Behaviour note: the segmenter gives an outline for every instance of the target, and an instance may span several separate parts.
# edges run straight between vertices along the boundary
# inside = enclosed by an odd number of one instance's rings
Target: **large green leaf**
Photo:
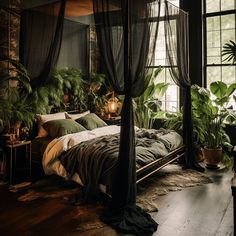
[[[226,95],[227,90],[227,86],[224,82],[220,81],[215,81],[217,82],[212,82],[210,85],[210,90],[214,96],[215,95],[217,98],[221,98],[220,99]]]
[[[230,84],[227,90],[226,95],[229,96],[233,94],[236,89],[236,83],[231,83],[233,84]]]

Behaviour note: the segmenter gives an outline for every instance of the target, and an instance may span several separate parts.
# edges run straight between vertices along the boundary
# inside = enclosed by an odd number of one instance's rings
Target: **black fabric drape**
[[[65,8],[65,0],[62,0],[57,2],[29,9],[22,10],[21,13],[20,40],[19,51],[20,61],[27,69],[31,78],[31,83],[33,87],[35,87],[44,84],[52,70],[54,69],[57,62],[60,49],[63,29],[63,25]]]
[[[84,75],[88,75],[88,39],[87,34],[88,25],[82,24],[73,20],[65,19],[64,22],[63,33],[61,47],[58,60],[57,65],[56,67],[59,69],[65,67],[69,67],[80,68],[82,71]]]
[[[185,146],[186,146],[185,165],[188,168],[199,169],[197,170],[204,171],[201,167],[196,164],[195,159],[195,152],[193,142],[193,123],[192,119],[191,88],[191,81],[189,77],[189,35],[188,18],[188,14],[180,9],[173,6],[166,1],[165,2],[165,25],[164,23],[165,30],[167,61],[170,66],[170,72],[171,76],[174,81],[179,87],[183,89],[184,94],[183,115],[183,135]]]
[[[136,206],[136,172],[135,157],[134,134],[134,123],[133,116],[132,97],[140,96],[146,88],[148,83],[145,79],[148,72],[147,66],[151,64],[153,57],[157,35],[158,21],[151,21],[151,17],[159,18],[160,10],[160,5],[159,1],[150,2],[142,0],[128,0],[120,1],[115,4],[109,4],[113,1],[93,0],[96,29],[100,50],[105,67],[105,72],[113,87],[117,93],[125,95],[121,116],[121,128],[119,157],[117,166],[113,181],[112,196],[111,202],[104,211],[101,217],[103,221],[121,232],[129,233],[133,233],[137,235],[149,235],[156,231],[158,225],[149,215]]]

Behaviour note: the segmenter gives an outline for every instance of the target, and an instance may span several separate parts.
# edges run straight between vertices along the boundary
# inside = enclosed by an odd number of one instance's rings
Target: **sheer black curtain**
[[[203,171],[204,169],[198,165],[195,161],[195,153],[193,141],[193,123],[192,119],[191,88],[191,81],[189,75],[189,39],[188,14],[182,10],[172,5],[167,1],[165,1],[165,22],[164,26],[165,30],[166,48],[168,65],[170,66],[170,73],[174,81],[179,87],[183,89],[184,96],[183,109],[183,135],[184,141],[186,148],[186,153],[185,164],[187,168],[191,168]]]
[[[157,224],[151,217],[136,206],[136,171],[134,125],[133,116],[132,97],[140,96],[146,88],[148,81],[144,80],[148,72],[147,66],[151,64],[155,50],[160,10],[160,5],[159,1],[132,0],[116,1],[93,0],[94,8],[94,15],[99,47],[105,67],[105,72],[113,87],[117,93],[125,95],[122,111],[119,156],[116,171],[114,174],[112,193],[112,200],[103,213],[101,217],[102,220],[121,232],[133,233],[137,235],[149,235],[157,229]],[[151,20],[155,17],[155,21]]]
[[[37,7],[22,10],[21,15],[20,38],[19,52],[20,56],[20,61],[27,69],[30,75],[31,79],[32,86],[35,87],[44,84],[52,70],[54,69],[57,62],[60,49],[63,29],[63,25],[65,8],[65,0],[60,0],[60,1]]]

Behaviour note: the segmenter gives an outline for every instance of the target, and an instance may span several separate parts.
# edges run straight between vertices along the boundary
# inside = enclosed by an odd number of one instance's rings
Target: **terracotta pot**
[[[219,167],[218,164],[221,162],[222,158],[222,149],[221,147],[213,149],[211,148],[204,147],[202,150],[206,165],[207,168],[216,169],[220,168]]]

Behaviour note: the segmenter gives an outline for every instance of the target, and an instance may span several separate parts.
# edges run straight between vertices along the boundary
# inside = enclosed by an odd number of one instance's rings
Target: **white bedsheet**
[[[44,153],[42,162],[44,171],[46,175],[56,174],[68,180],[68,176],[66,171],[62,164],[60,162],[58,158],[59,155],[64,151],[66,151],[72,147],[84,141],[90,140],[94,138],[106,135],[116,134],[120,132],[120,126],[112,125],[111,126],[107,126],[90,130],[83,131],[78,133],[70,134],[57,138],[51,141],[48,145]],[[78,183],[83,186],[83,184],[78,174],[76,174],[71,178]]]

